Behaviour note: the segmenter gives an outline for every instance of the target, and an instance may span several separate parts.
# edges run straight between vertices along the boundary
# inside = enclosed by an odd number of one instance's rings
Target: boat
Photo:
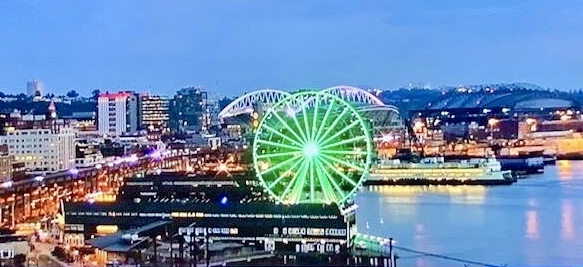
[[[445,162],[442,156],[432,158],[424,158],[419,162],[403,162],[397,159],[389,160],[381,160],[374,166],[372,166],[368,179],[364,181],[364,185],[510,185],[518,180],[510,171],[502,171],[500,162],[494,158],[475,158],[468,160],[464,160],[453,162]]]
[[[557,156],[553,155],[543,155],[543,161],[545,165],[555,165],[557,160]]]
[[[526,175],[531,174],[544,173],[545,161],[543,157],[543,151],[541,150],[539,151],[521,151],[516,154],[503,154],[496,157],[501,164],[502,170],[509,170],[518,175]]]
[[[509,152],[503,153],[497,153],[496,159],[501,165],[501,170],[506,171],[511,171],[515,175],[523,175],[544,173],[544,169],[545,165],[550,165],[554,163],[551,157],[545,160],[543,157],[543,150],[539,151],[521,151],[510,154]],[[468,160],[479,159],[481,158],[472,157],[465,155],[445,155],[446,160]]]

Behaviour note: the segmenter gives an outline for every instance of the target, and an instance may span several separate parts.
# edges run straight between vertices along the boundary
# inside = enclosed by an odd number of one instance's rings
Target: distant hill
[[[569,92],[565,91],[560,91],[556,89],[552,89],[544,88],[534,84],[526,83],[500,83],[498,84],[485,84],[471,85],[449,86],[443,86],[435,89],[415,88],[402,88],[395,90],[387,90],[380,93],[379,97],[384,103],[394,105],[398,107],[402,115],[409,114],[409,110],[418,110],[425,109],[428,103],[431,103],[454,94],[458,94],[464,92],[476,92],[492,90],[495,91],[546,91],[555,92],[558,94],[570,94],[576,97],[583,97],[583,93],[582,90],[578,90]]]

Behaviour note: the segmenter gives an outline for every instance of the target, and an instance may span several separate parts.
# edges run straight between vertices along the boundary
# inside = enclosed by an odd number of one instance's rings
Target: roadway
[[[86,200],[87,196],[97,193],[109,194],[114,195],[127,177],[132,176],[140,172],[149,171],[160,168],[162,169],[176,167],[183,163],[182,159],[196,153],[196,151],[186,150],[169,150],[153,155],[138,156],[133,155],[82,168],[75,168],[41,176],[28,177],[26,179],[0,184],[0,226],[14,228],[17,224],[29,221],[37,221],[44,217],[49,218],[57,213],[60,200],[73,201],[81,201]]]

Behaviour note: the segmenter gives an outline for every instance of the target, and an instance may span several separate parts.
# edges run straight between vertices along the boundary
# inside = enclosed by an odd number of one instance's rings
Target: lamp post
[[[180,234],[182,235],[179,235],[179,264],[182,265],[184,261],[184,234]]]
[[[206,243],[206,266],[209,267],[210,265],[210,252],[209,245],[210,237],[209,226],[208,228],[207,226],[205,235]]]
[[[499,120],[495,118],[491,118],[488,120],[488,124],[490,128],[490,136],[493,142],[494,138],[494,128],[499,121]]]
[[[155,265],[157,262],[157,239],[156,235],[153,239],[154,254],[153,261]]]
[[[197,262],[197,255],[195,253],[194,246],[197,246],[197,244],[195,241],[195,235],[194,231],[191,231],[190,236],[189,242],[190,246],[190,250],[189,255],[190,253],[190,257],[191,267],[192,265],[196,266]],[[195,250],[198,251],[198,250],[199,249]]]

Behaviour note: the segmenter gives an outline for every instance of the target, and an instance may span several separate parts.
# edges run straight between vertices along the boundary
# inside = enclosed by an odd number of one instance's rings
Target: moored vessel
[[[493,158],[475,158],[468,160],[464,160],[453,162],[447,162],[441,157],[423,158],[419,163],[407,162],[403,162],[399,160],[381,160],[376,165],[371,168],[371,172],[368,178],[364,183],[367,185],[472,185],[507,185],[516,182],[516,177],[513,176],[510,171],[502,171],[500,162]]]

